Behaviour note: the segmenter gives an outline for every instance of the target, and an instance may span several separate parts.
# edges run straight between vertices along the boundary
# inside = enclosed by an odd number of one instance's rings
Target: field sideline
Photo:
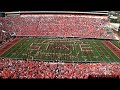
[[[58,38],[54,39],[56,38],[24,38],[15,45],[8,50],[3,54],[0,57],[8,58],[23,59],[36,60],[40,60],[51,61],[60,60],[64,62],[120,62],[120,58],[118,58],[104,43],[103,44],[104,40],[92,39],[80,39],[66,38],[62,39]],[[109,41],[111,42],[119,48],[120,48],[118,44],[116,43],[119,41],[115,41],[111,40]]]

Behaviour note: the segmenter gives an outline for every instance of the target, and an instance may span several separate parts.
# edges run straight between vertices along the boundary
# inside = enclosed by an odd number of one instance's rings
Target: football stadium
[[[90,77],[96,78],[97,77],[115,77],[120,78],[120,24],[111,23],[109,19],[109,15],[107,11],[105,12],[89,12],[55,11],[20,11],[18,12],[1,12],[0,23],[0,78],[5,79],[34,79],[73,79],[87,79]]]

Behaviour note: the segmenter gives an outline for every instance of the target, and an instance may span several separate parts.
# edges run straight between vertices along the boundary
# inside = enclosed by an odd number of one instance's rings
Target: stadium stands
[[[109,39],[113,39],[113,33],[108,34],[105,27],[109,22],[107,18],[107,16],[103,16],[85,15],[74,15],[70,14],[66,15],[62,14],[39,14],[35,15],[29,14],[28,15],[24,15],[12,16],[4,18],[4,20],[0,20],[0,21],[4,23],[3,27],[4,27],[10,32],[14,32],[18,35],[16,36],[45,36],[66,37],[72,37],[89,38],[96,38]]]
[[[66,14],[68,15],[60,14],[33,14],[35,15],[29,14],[25,15],[21,15],[5,17],[0,17],[0,31],[2,30],[6,30],[10,32],[15,32],[17,36],[45,36],[64,37],[71,37],[90,38],[110,39],[114,39],[114,37],[113,33],[107,33],[106,26],[109,22],[107,16],[103,16],[85,15],[80,15]],[[60,79],[68,78],[66,79],[86,79],[91,75],[112,75],[116,76],[116,75],[120,76],[120,63],[68,63],[44,62],[25,60],[16,60],[8,58],[9,59],[1,58],[0,61],[0,78],[10,78],[14,79],[18,78],[20,79],[27,78],[27,79],[34,78],[47,79],[47,78],[51,79],[55,78]],[[59,49],[61,47],[54,47]],[[65,49],[64,46],[63,49]]]
[[[120,79],[120,63],[58,63],[45,62],[33,61],[18,60],[8,59],[0,59],[0,78],[8,79],[6,78],[17,79],[15,78],[22,79],[26,78],[29,79],[33,78],[46,79],[66,79],[86,79],[90,76],[89,75],[93,76],[92,75],[96,76],[99,75],[105,75],[105,76],[109,75],[114,76],[118,76]]]
[[[2,32],[0,30],[0,42],[2,42]]]

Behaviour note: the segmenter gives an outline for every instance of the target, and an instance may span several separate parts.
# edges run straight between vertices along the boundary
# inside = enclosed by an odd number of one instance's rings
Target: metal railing
[[[77,11],[14,11],[12,12],[3,12],[6,14],[32,14],[33,13],[38,14],[36,13],[41,14],[95,14],[104,15],[108,15],[108,12],[104,11],[106,12],[100,11],[102,12],[96,11],[85,12],[81,11],[83,12]],[[4,13],[2,12],[0,12],[0,13]]]

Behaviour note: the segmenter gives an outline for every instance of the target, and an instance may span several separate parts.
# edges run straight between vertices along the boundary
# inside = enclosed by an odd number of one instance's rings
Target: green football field
[[[48,61],[53,61],[58,60],[66,62],[120,62],[120,58],[119,58],[102,42],[105,40],[91,39],[82,39],[66,38],[62,39],[58,38],[22,38],[19,42],[8,50],[3,54],[0,57],[8,58],[23,59],[33,60]],[[119,48],[120,48],[118,41],[115,41],[111,40],[111,42]]]

